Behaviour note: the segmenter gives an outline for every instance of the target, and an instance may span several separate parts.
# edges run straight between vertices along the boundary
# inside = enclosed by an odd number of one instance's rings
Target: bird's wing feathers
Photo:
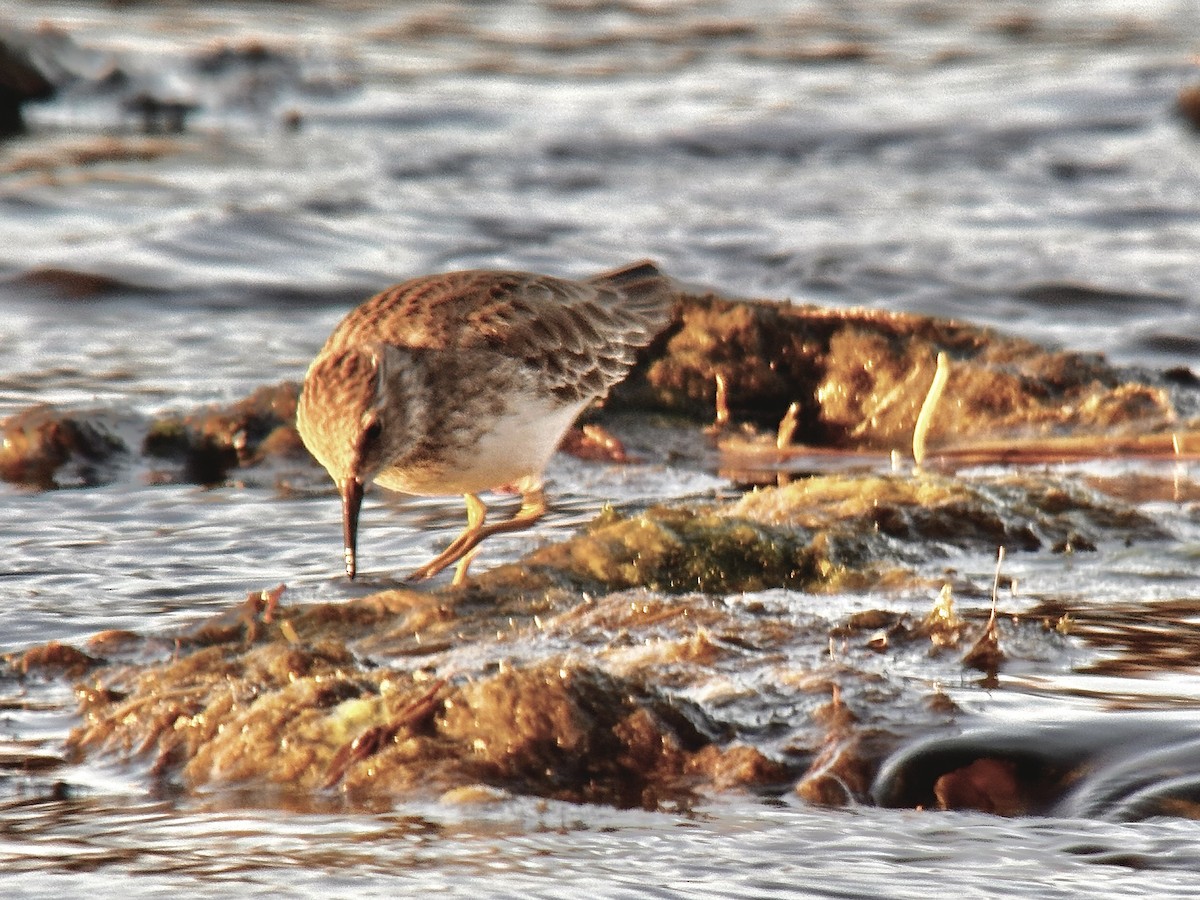
[[[601,396],[629,370],[638,351],[669,323],[674,295],[671,282],[649,263],[641,263],[582,282],[520,272],[480,271],[455,272],[415,279],[381,292],[347,316],[331,337],[329,344],[381,341],[399,346],[437,350],[488,350],[522,362],[543,381],[544,387],[565,400]]]

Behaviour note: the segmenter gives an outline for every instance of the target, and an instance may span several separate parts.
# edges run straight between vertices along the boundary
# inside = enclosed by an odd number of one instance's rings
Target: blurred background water
[[[26,132],[0,142],[0,418],[37,402],[141,414],[238,399],[259,385],[299,377],[337,319],[365,295],[409,275],[467,266],[514,267],[576,276],[649,255],[676,277],[731,293],[958,317],[1139,367],[1192,366],[1200,341],[1200,134],[1175,109],[1180,90],[1199,79],[1200,13],[1192,2],[1048,2],[530,0],[506,2],[172,5],[8,1],[0,6],[0,35],[54,73],[58,95],[25,108]],[[424,890],[503,896],[927,896],[931,884],[971,896],[1192,896],[1198,832],[1186,820],[1131,824],[805,808],[795,801],[722,800],[695,814],[653,814],[513,802],[494,809],[293,810],[236,798],[148,798],[135,772],[80,770],[67,799],[17,775],[0,775],[0,894],[30,897],[120,891],[131,894],[369,896]],[[287,581],[293,601],[342,597],[333,497],[277,494],[265,486],[153,487],[139,483],[33,494],[0,484],[0,651],[115,627],[165,631],[236,601],[245,591]],[[1181,540],[1159,550],[1111,551],[1069,570],[1032,560],[1011,563],[1026,582],[1106,600],[1194,592],[1195,526],[1190,508],[1165,503],[1158,511]],[[725,486],[713,473],[591,467],[559,459],[551,470],[560,505],[533,539],[562,535],[604,503],[709,495]],[[364,513],[371,556],[403,569],[458,527],[458,503],[373,497]],[[62,688],[6,684],[0,743],[52,748],[72,722]],[[1165,678],[1143,691],[1191,699],[1190,681]],[[1037,708],[1047,691],[1013,683],[1010,694]],[[515,557],[527,539],[508,538],[493,555]],[[990,561],[966,559],[958,567],[985,579]]]

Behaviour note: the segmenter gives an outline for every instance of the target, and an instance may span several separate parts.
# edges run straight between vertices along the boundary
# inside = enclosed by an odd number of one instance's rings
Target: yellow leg
[[[451,586],[456,588],[461,586],[466,582],[468,568],[480,549],[478,545],[469,551],[457,562],[454,575],[452,579]]]
[[[431,578],[452,564],[461,561],[452,583],[457,586],[465,581],[472,552],[483,540],[495,534],[525,529],[544,516],[547,509],[543,490],[540,485],[522,493],[522,506],[510,520],[485,525],[486,505],[474,494],[464,494],[467,510],[467,525],[463,532],[444,550],[428,563],[416,570],[409,576],[409,580],[419,580]]]

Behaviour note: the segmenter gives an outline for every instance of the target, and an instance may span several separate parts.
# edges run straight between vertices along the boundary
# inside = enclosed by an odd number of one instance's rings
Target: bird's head
[[[396,353],[395,348],[376,345],[324,350],[309,368],[300,396],[297,412],[297,427],[304,444],[332,476],[342,498],[346,572],[353,579],[356,571],[356,542],[359,513],[365,486],[404,450],[407,430],[402,409],[390,395],[387,360]]]

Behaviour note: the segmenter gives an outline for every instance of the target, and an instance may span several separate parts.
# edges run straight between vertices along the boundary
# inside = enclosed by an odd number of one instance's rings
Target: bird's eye
[[[364,443],[374,443],[379,439],[382,433],[382,427],[381,423],[378,419],[374,419],[370,423],[364,430],[362,437]]]

